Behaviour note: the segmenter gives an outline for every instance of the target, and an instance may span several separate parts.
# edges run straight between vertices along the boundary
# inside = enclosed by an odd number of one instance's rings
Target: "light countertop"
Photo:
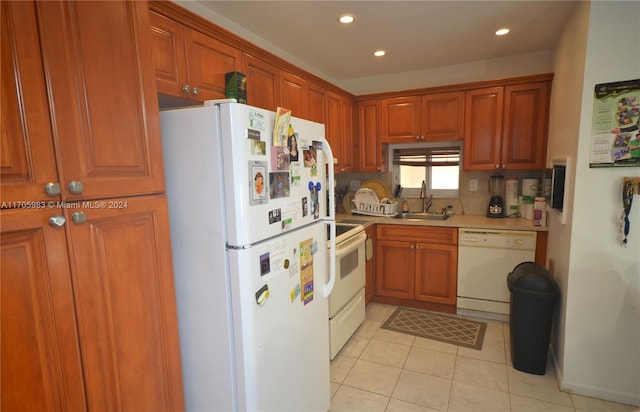
[[[432,221],[396,219],[389,217],[381,217],[364,215],[340,213],[336,215],[336,222],[353,223],[358,223],[362,224],[366,227],[375,224],[394,224],[407,225],[430,226],[452,227],[469,228],[476,228],[502,230],[548,231],[548,227],[544,226],[535,226],[532,220],[521,218],[490,218],[483,215],[454,215],[451,219],[444,221]]]

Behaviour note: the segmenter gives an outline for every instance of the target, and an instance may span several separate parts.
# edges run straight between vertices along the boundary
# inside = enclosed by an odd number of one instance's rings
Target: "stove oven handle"
[[[336,258],[344,256],[350,253],[354,250],[364,245],[367,236],[365,232],[361,232],[354,236],[337,245]]]

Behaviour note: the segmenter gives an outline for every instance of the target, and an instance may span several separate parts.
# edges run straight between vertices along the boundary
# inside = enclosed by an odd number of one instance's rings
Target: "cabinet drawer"
[[[416,241],[428,243],[445,244],[457,244],[457,229],[449,227],[419,226],[391,225],[378,224],[377,227],[377,235],[378,239],[391,240]]]

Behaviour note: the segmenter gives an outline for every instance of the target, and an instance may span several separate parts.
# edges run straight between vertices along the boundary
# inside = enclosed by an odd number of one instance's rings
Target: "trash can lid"
[[[512,272],[508,274],[507,279],[508,288],[512,292],[517,291],[517,292],[540,295],[553,296],[559,294],[559,288],[557,284],[552,278],[549,272],[542,266],[534,262],[522,262],[515,267]]]

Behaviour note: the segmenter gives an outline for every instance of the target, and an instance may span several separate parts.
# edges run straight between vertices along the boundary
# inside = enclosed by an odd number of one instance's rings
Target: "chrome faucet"
[[[432,201],[433,195],[430,195],[428,200],[427,201],[426,190],[426,182],[424,181],[423,180],[421,188],[420,197],[423,201],[423,213],[427,213],[432,204]]]

